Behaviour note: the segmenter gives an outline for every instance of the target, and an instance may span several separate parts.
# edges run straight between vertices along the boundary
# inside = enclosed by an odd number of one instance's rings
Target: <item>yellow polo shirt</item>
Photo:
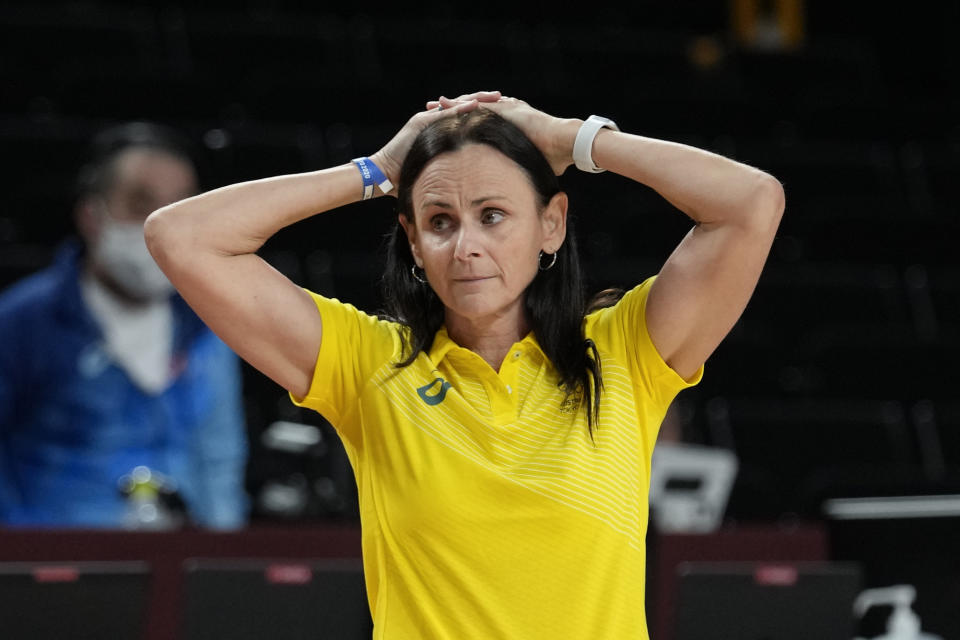
[[[298,403],[322,413],[339,432],[356,475],[360,504],[364,569],[376,640],[549,640],[648,639],[644,611],[645,544],[651,453],[664,412],[678,391],[699,381],[702,370],[688,383],[668,367],[653,347],[646,328],[644,309],[652,278],[626,294],[616,306],[594,312],[585,319],[585,335],[595,341],[601,360],[604,387],[594,445],[588,435],[585,412],[566,407],[556,372],[532,334],[514,344],[497,372],[476,354],[455,344],[441,328],[429,353],[421,353],[409,367],[394,368],[401,354],[398,326],[360,312],[353,306],[312,294],[322,317],[323,335],[311,389]]]

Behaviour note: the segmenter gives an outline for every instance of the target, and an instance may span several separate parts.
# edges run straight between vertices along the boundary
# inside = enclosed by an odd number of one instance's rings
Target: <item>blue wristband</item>
[[[352,162],[359,168],[363,182],[363,199],[366,200],[372,198],[374,194],[374,185],[379,186],[384,195],[393,189],[393,185],[379,167],[368,157],[352,159]]]

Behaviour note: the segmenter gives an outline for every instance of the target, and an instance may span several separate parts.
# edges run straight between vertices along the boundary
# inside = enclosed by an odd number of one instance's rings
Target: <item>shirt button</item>
[[[510,385],[506,385],[506,388],[507,392],[512,394],[512,388]]]

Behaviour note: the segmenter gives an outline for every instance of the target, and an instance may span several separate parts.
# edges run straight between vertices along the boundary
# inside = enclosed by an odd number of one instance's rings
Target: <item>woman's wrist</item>
[[[552,138],[553,146],[548,157],[556,174],[560,175],[570,166],[574,164],[573,155],[574,142],[583,120],[575,118],[562,119],[558,117],[553,124]]]
[[[368,157],[380,169],[395,188],[398,183],[400,167],[386,154],[381,150]],[[379,188],[376,195],[381,195]],[[395,196],[395,190],[390,192]]]

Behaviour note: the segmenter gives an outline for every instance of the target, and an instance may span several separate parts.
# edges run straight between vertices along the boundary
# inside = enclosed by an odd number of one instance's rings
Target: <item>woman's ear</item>
[[[543,234],[542,251],[552,254],[557,252],[562,245],[566,236],[566,227],[568,204],[568,198],[566,192],[559,192],[551,198],[541,216],[541,222]]]
[[[412,221],[407,218],[404,214],[400,213],[398,216],[398,221],[405,233],[407,237],[412,255],[415,263],[418,267],[423,268],[423,261],[420,255],[418,246],[415,226]]]

